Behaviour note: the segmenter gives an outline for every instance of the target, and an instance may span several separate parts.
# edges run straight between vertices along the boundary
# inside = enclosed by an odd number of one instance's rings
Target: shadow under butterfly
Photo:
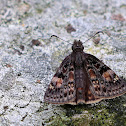
[[[54,76],[51,81],[51,82],[47,89],[45,93],[44,100],[45,102],[53,104],[69,104],[76,105],[82,103],[89,104],[98,102],[102,100],[103,99],[109,99],[117,97],[125,93],[126,93],[126,82],[121,78],[116,75],[113,70],[112,70],[96,57],[90,54],[83,52],[84,48],[81,41],[74,40],[72,47],[73,52],[64,59],[60,66],[57,70]]]

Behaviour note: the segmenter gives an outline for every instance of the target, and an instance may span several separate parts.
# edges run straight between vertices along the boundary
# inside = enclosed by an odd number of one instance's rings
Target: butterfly
[[[72,53],[65,58],[58,69],[57,70],[48,87],[45,93],[44,100],[45,102],[53,104],[69,104],[76,105],[82,103],[89,104],[98,102],[102,100],[103,99],[109,99],[117,97],[125,93],[126,93],[126,82],[121,78],[116,75],[113,70],[112,70],[100,60],[94,56],[90,54],[84,52],[84,47],[81,41],[74,40],[74,42],[72,46]]]

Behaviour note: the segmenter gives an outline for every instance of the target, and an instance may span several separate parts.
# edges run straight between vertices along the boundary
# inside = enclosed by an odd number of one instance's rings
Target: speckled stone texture
[[[61,125],[78,126],[85,125],[89,126],[98,125],[126,125],[126,94],[113,100],[106,100],[96,104],[76,106],[64,106],[48,105],[43,102],[43,97],[46,89],[53,75],[63,59],[71,52],[71,45],[74,39],[80,39],[85,47],[85,52],[90,53],[102,60],[120,76],[126,79],[126,0],[120,0],[69,0],[68,1],[62,0],[36,0],[32,1],[26,0],[1,0],[0,3],[0,126],[37,126],[52,125],[57,126]],[[99,34],[93,39],[86,41],[88,39],[97,32],[103,30],[105,34]],[[50,39],[53,34],[58,36],[64,40],[53,37]]]

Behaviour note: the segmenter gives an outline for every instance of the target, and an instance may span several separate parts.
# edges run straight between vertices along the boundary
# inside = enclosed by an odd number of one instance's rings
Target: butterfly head
[[[82,52],[83,51],[84,47],[81,41],[79,40],[80,41],[74,40],[74,42],[72,46],[72,50],[75,52]]]

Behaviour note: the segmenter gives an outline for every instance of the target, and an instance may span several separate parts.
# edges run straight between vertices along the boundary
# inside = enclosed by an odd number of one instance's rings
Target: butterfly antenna
[[[55,37],[63,41],[67,42],[69,42],[55,35],[51,35],[50,39],[53,37]]]
[[[100,33],[104,34],[104,32],[103,31],[99,31],[95,33],[95,34],[85,41],[86,42],[90,40],[90,39],[95,37],[96,35]]]
[[[65,40],[61,38],[56,35],[51,35],[50,39],[53,37],[55,37],[63,41],[67,42],[71,44],[73,43],[70,43],[70,42]]]

